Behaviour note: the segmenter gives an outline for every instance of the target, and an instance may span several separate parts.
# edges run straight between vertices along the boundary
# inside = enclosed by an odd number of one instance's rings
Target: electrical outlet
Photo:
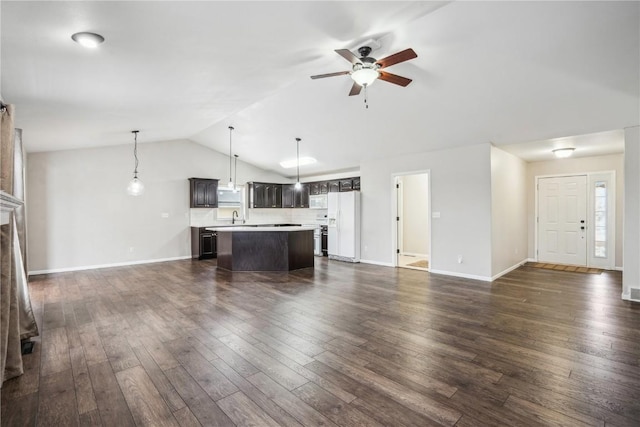
[[[161,218],[169,218],[169,213],[164,212],[162,213],[161,214]]]
[[[367,252],[368,251],[368,247],[366,244],[364,247],[364,251]]]
[[[129,253],[133,253],[134,251],[134,247],[129,247]]]
[[[457,260],[458,263],[461,264],[463,263],[463,257],[462,255],[458,255]]]

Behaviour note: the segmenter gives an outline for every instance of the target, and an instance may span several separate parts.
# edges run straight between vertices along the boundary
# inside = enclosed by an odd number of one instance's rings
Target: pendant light
[[[297,180],[295,185],[295,189],[298,190],[302,189],[301,188],[300,178],[299,171],[299,167],[300,163],[299,158],[300,160],[299,151],[299,144],[301,140],[301,138],[294,138],[296,139],[297,149]]]
[[[132,196],[138,196],[144,194],[144,185],[138,177],[138,169],[137,171],[138,166],[137,147],[137,138],[138,130],[131,131],[134,135],[134,158],[135,160],[134,175],[133,179],[129,183],[127,189],[127,193]]]
[[[238,191],[237,188],[237,161],[239,156],[236,154],[234,154],[234,189],[233,191],[234,193]]]
[[[228,126],[230,135],[229,141],[229,177],[228,188],[234,188],[234,183],[232,179],[232,132],[235,128],[232,126]]]

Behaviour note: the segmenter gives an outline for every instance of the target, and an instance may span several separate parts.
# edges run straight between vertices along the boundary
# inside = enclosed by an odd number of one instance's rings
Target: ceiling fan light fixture
[[[556,158],[565,158],[570,157],[573,153],[575,149],[576,148],[570,147],[566,147],[568,148],[560,148],[552,150],[552,151]]]
[[[363,86],[370,86],[378,78],[380,74],[376,69],[372,68],[360,68],[355,70],[351,73],[351,77],[358,85]]]
[[[104,42],[104,37],[98,34],[89,32],[79,32],[72,35],[71,38],[76,42],[82,46],[88,48],[92,49],[97,48],[100,44]]]

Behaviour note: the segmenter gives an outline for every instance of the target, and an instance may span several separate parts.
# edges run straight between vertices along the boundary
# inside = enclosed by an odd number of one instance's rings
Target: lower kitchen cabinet
[[[214,231],[210,231],[203,227],[191,227],[191,253],[193,259],[209,259],[217,257],[217,233]]]

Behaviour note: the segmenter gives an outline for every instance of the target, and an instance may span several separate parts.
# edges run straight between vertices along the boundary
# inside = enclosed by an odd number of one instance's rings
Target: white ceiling
[[[358,168],[363,159],[489,142],[515,152],[506,145],[618,130],[639,123],[640,13],[639,2],[273,2],[139,1],[119,2],[1,1],[1,92],[3,101],[17,105],[17,126],[24,129],[24,143],[29,152],[132,143],[131,130],[140,129],[140,143],[186,138],[228,154],[229,125],[234,125],[234,151],[242,160],[285,175],[293,173],[278,166],[279,161],[295,157],[295,137],[301,137],[300,155],[318,158],[317,164],[300,168],[303,176]],[[369,38],[378,41],[381,47],[371,54],[378,59],[411,46],[419,57],[387,69],[415,81],[405,88],[380,81],[368,88],[369,109],[364,109],[363,96],[347,97],[351,84],[348,75],[312,81],[308,76],[349,69],[349,63],[332,50],[345,47],[354,50]],[[97,50],[85,50],[69,38],[80,30],[101,33],[107,40]],[[619,152],[619,146],[607,139],[596,152]]]

